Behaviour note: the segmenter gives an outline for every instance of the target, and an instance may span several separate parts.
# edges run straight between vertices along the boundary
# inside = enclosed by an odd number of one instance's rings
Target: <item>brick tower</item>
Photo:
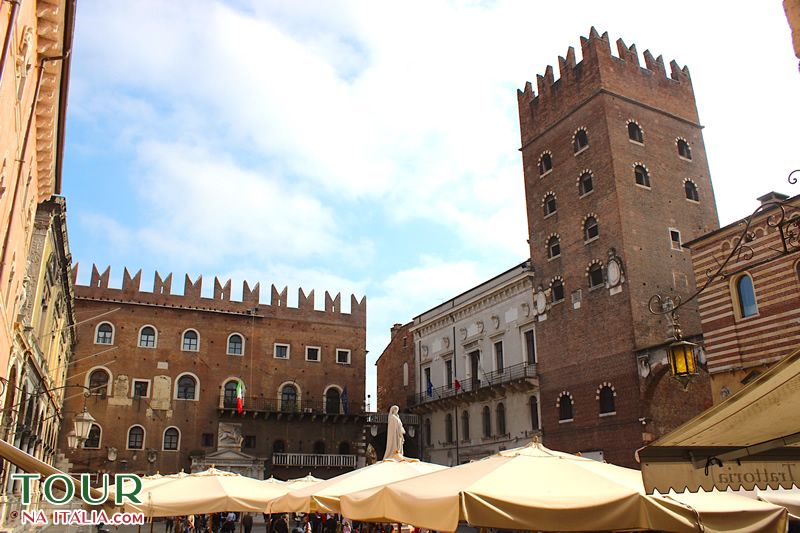
[[[667,320],[647,313],[647,302],[654,293],[688,295],[696,288],[689,254],[680,244],[719,227],[714,197],[689,71],[672,60],[668,77],[663,59],[644,52],[645,67],[640,66],[636,48],[617,40],[618,57],[612,56],[608,36],[591,29],[589,38],[581,38],[582,61],[576,64],[574,48],[570,47],[565,58],[559,58],[560,79],[555,81],[551,65],[537,80],[537,95],[528,82],[518,96],[531,260],[536,273],[535,305],[538,364],[542,393],[541,406],[545,445],[570,452],[583,451],[619,464],[634,465],[633,451],[711,404],[705,373],[685,391],[669,375],[666,360]],[[695,306],[688,306],[679,314],[685,335],[699,341],[700,327]]]

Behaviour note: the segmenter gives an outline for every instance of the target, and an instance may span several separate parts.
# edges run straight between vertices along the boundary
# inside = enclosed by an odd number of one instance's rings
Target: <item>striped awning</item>
[[[644,484],[649,494],[656,490],[660,492],[706,489],[771,488],[800,486],[800,350],[796,350],[737,393],[656,441],[639,452]]]

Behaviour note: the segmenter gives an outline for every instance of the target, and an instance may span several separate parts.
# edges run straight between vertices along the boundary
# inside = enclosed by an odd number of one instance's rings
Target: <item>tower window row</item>
[[[586,127],[580,127],[573,133],[572,140],[573,151],[576,155],[586,150],[589,146],[589,136]],[[630,142],[644,146],[644,135],[642,127],[635,120],[631,119],[626,122],[627,135]],[[551,150],[545,150],[540,156],[537,164],[540,177],[543,177],[551,172],[553,168],[553,156]],[[689,142],[683,138],[677,138],[675,141],[677,154],[680,159],[687,161],[692,161],[692,151]]]
[[[600,417],[608,416],[616,414],[616,409],[615,402],[616,392],[612,384],[605,382],[597,390],[595,398],[598,403],[598,413]],[[558,414],[559,423],[567,423],[574,421],[574,399],[571,393],[567,391],[562,391],[556,402],[556,407]]]
[[[594,260],[586,267],[586,273],[587,283],[590,290],[604,286],[606,281],[606,277],[602,262],[598,260]],[[552,305],[564,301],[566,292],[563,277],[557,276],[551,280],[549,286],[551,294],[550,296]]]

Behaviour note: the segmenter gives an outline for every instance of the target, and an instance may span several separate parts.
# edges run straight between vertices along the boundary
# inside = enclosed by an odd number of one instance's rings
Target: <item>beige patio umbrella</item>
[[[690,507],[698,513],[705,532],[723,531],[727,532],[746,531],[785,531],[786,525],[785,514],[779,505],[753,499],[743,495],[730,492],[711,492],[700,491],[696,492],[672,493],[660,497],[667,499],[672,499]]]
[[[282,496],[291,491],[301,489],[324,481],[309,474],[302,478],[291,479],[286,481],[279,480],[273,477],[266,480],[261,481],[261,487],[258,494],[259,498],[268,501]]]
[[[699,531],[695,510],[677,500],[647,496],[644,492],[641,474],[637,471],[547,449],[536,441],[527,446],[501,452],[481,460],[374,489],[347,495],[341,498],[342,515],[354,520],[385,522],[400,522],[440,531],[454,531],[461,520],[478,527],[545,531],[634,530],[646,529],[679,532]],[[770,524],[782,525],[780,512],[773,510],[777,518]],[[737,531],[757,531],[742,526]],[[746,516],[741,523],[746,525]]]
[[[139,496],[142,502],[138,505],[125,503],[125,510],[140,511],[148,517],[176,516],[192,514],[204,514],[227,511],[244,512],[262,512],[266,503],[266,498],[262,496],[265,485],[263,481],[216,469],[211,468],[202,472],[183,475],[157,485],[145,486]]]
[[[788,510],[789,514],[796,520],[800,520],[800,489],[795,487],[788,490],[781,489],[775,490],[766,490],[756,489],[756,495],[760,500],[784,507]]]
[[[272,499],[268,502],[266,509],[268,513],[297,512],[327,512],[340,514],[339,500],[342,495],[402,480],[445,469],[446,467],[424,462],[398,455],[393,458],[386,459],[369,466],[349,472],[307,487],[292,491],[280,497]]]

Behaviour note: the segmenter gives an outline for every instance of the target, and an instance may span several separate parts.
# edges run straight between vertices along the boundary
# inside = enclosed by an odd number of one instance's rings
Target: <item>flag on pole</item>
[[[433,394],[433,385],[431,381],[429,380],[428,379],[427,388],[427,396],[431,397]]]
[[[461,385],[459,381],[460,380],[455,379],[454,383],[456,392],[460,390],[461,389]]]
[[[346,385],[341,395],[342,410],[345,415],[349,415],[349,402],[347,388]]]
[[[238,380],[236,390],[236,405],[237,413],[240,414],[243,412],[243,390],[241,381]]]

